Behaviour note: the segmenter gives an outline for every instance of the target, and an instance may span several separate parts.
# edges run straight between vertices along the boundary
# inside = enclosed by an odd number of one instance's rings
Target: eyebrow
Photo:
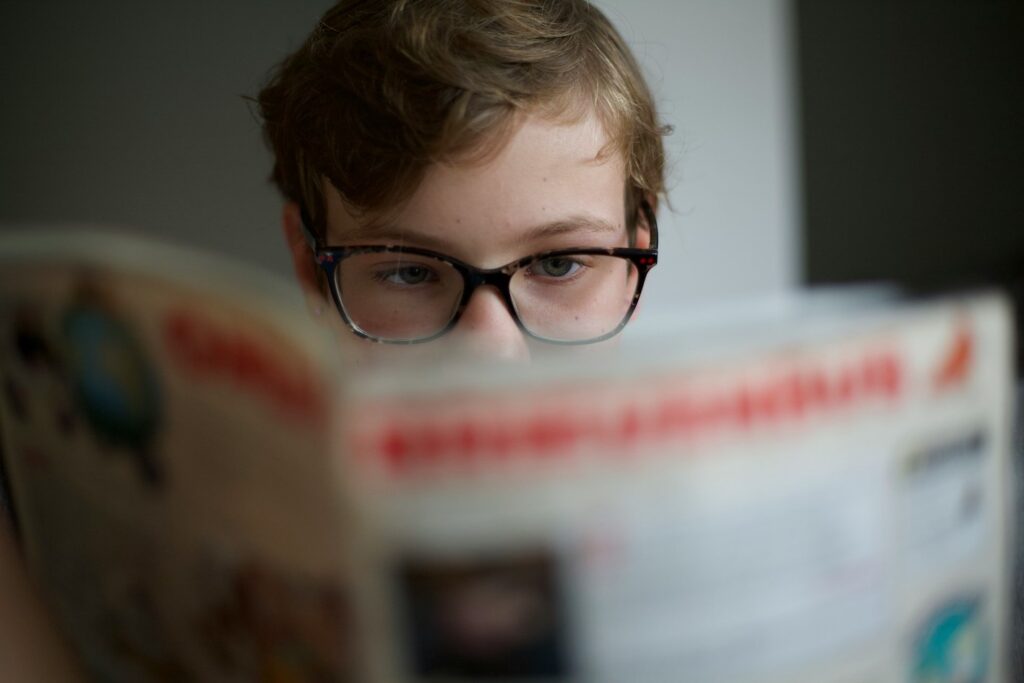
[[[624,226],[618,225],[599,217],[587,215],[575,215],[529,227],[518,237],[517,241],[528,244],[566,235],[581,234],[614,234],[624,230]],[[392,224],[371,222],[345,232],[345,240],[352,242],[363,240],[403,242],[442,252],[451,247],[450,242],[432,235]]]

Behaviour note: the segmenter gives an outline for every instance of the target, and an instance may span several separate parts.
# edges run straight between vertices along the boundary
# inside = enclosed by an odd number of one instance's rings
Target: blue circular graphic
[[[69,348],[69,373],[82,413],[97,435],[112,444],[129,448],[135,452],[144,476],[154,484],[160,475],[150,453],[150,447],[160,419],[160,398],[156,376],[140,345],[125,324],[95,305],[83,304],[70,309],[64,319],[64,329]]]

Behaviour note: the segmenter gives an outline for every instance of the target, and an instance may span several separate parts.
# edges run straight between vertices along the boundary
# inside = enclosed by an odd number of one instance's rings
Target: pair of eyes
[[[400,286],[414,286],[437,281],[441,278],[436,270],[426,263],[401,263],[399,264],[380,264],[374,272],[373,277],[375,281]],[[547,279],[553,281],[567,281],[579,275],[587,266],[582,257],[559,256],[537,260],[524,268],[527,276]]]

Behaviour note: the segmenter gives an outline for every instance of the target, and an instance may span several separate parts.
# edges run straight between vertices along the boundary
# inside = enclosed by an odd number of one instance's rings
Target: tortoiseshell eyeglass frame
[[[412,344],[428,342],[444,335],[455,327],[477,288],[486,285],[494,287],[500,294],[509,312],[522,332],[529,337],[548,343],[563,345],[578,345],[600,342],[617,335],[628,323],[639,301],[647,275],[658,262],[658,229],[655,213],[647,201],[642,201],[639,206],[650,235],[650,247],[645,249],[631,247],[609,248],[571,248],[546,251],[518,259],[500,267],[489,269],[478,268],[445,254],[425,249],[400,245],[336,246],[324,245],[322,240],[311,228],[307,213],[302,209],[302,231],[317,263],[327,277],[332,298],[339,313],[346,325],[358,336],[373,342],[392,344]],[[430,257],[447,263],[462,276],[464,285],[460,300],[449,322],[437,332],[425,337],[391,339],[373,335],[360,328],[349,316],[344,306],[336,275],[339,264],[353,255],[367,253],[397,253]],[[597,337],[574,340],[552,339],[532,332],[522,321],[515,306],[510,288],[512,278],[516,272],[541,260],[574,256],[592,255],[613,256],[632,262],[637,271],[636,287],[627,311],[615,328]]]

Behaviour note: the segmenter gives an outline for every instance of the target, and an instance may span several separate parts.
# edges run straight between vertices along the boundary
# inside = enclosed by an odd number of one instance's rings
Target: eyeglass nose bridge
[[[450,325],[456,324],[469,304],[474,293],[481,287],[490,286],[497,290],[509,314],[520,329],[525,329],[516,311],[511,294],[511,280],[518,268],[518,264],[512,264],[492,270],[479,269],[464,265],[460,267],[464,281],[464,290],[456,313]]]

